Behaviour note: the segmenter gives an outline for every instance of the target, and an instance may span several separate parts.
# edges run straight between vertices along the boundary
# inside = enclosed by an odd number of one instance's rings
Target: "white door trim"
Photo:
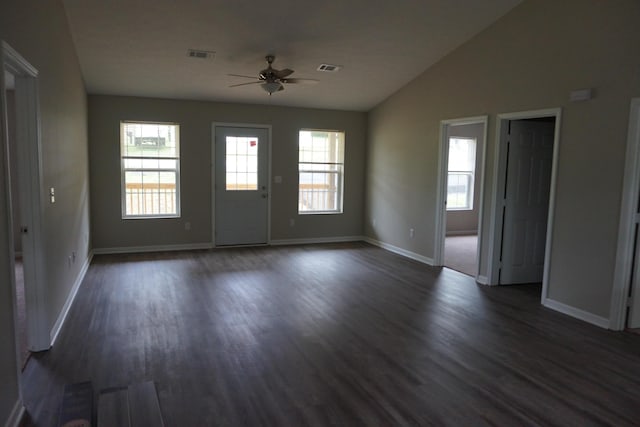
[[[2,128],[3,149],[6,155],[8,151],[8,135],[6,111],[7,107],[6,90],[4,79],[4,70],[15,76],[16,130],[19,164],[21,193],[30,197],[21,197],[21,213],[30,236],[29,243],[22,248],[26,266],[27,260],[31,260],[31,268],[25,268],[25,297],[27,309],[27,343],[30,351],[40,351],[50,349],[51,339],[46,317],[45,302],[46,298],[44,250],[45,245],[42,220],[43,216],[41,144],[38,85],[38,71],[16,51],[4,41],[0,47],[3,69],[1,93],[3,111],[6,115],[2,119]],[[13,234],[12,219],[8,225],[11,242]],[[14,251],[11,245],[10,255],[12,267],[14,264]],[[9,160],[6,156],[6,172],[8,177]],[[15,278],[12,272],[12,286],[15,286]],[[10,194],[9,187],[6,194]]]
[[[267,189],[268,195],[267,218],[267,245],[271,244],[271,201],[272,197],[271,186],[271,175],[272,143],[272,125],[264,124],[235,123],[223,122],[212,122],[211,151],[211,228],[211,247],[216,247],[215,231],[215,226],[216,222],[215,213],[216,185],[215,178],[215,143],[216,127],[226,127],[249,128],[266,129],[268,133],[268,157],[267,162],[268,168],[267,173],[269,184]]]
[[[615,330],[623,330],[626,326],[627,301],[631,285],[631,273],[633,262],[634,239],[632,234],[635,228],[635,219],[637,208],[636,204],[640,193],[640,98],[634,98],[631,102],[625,161],[624,178],[622,192],[616,261],[613,283],[610,310],[609,328]]]
[[[481,252],[483,236],[482,221],[483,223],[484,197],[485,179],[487,140],[488,134],[488,115],[463,118],[443,120],[440,123],[440,138],[437,187],[436,204],[435,231],[434,265],[441,266],[444,264],[444,248],[446,228],[446,207],[448,156],[448,130],[451,125],[459,125],[483,124],[484,143],[481,153],[480,195],[479,200],[478,236],[477,253],[476,257],[477,263],[476,280],[480,276],[481,258]]]
[[[502,149],[502,145],[506,143],[506,134],[508,122],[512,120],[554,117],[555,121],[553,154],[549,200],[549,210],[546,236],[543,281],[541,297],[541,304],[545,304],[547,298],[554,224],[558,159],[560,140],[561,118],[561,108],[548,109],[498,114],[496,122],[496,134],[494,164],[494,173],[492,191],[494,201],[491,207],[491,228],[489,234],[488,269],[488,277],[490,285],[497,285],[499,280],[500,254],[502,235],[502,225],[503,219],[499,212],[501,212],[503,200],[499,195],[498,189],[504,188],[506,165],[506,150]]]

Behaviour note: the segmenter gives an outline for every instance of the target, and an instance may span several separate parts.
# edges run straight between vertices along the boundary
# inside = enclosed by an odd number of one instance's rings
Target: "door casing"
[[[491,209],[491,216],[489,237],[488,264],[488,272],[489,284],[494,285],[499,284],[500,252],[502,245],[502,237],[503,219],[501,214],[503,201],[499,194],[499,189],[504,188],[506,176],[506,148],[508,127],[509,121],[515,120],[551,117],[555,118],[555,123],[552,164],[547,227],[545,247],[543,280],[541,298],[541,303],[545,304],[548,293],[551,252],[554,222],[559,148],[560,144],[561,112],[560,108],[547,109],[498,114],[496,125],[496,137],[494,161],[494,173],[492,190],[493,198]]]
[[[12,218],[8,214],[8,237],[13,243],[13,221],[20,221],[20,225],[27,228],[27,235],[23,239],[24,278],[25,282],[25,296],[27,315],[27,344],[30,351],[41,351],[49,349],[51,344],[50,330],[47,323],[45,302],[46,297],[43,220],[42,171],[38,82],[38,71],[16,51],[3,41],[0,47],[3,69],[1,80],[2,124],[3,150],[5,154],[5,176],[8,212],[11,212],[9,167],[18,166],[20,192],[26,196],[20,198],[21,218]],[[18,165],[10,165],[8,158],[8,127],[6,111],[7,105],[5,81],[4,77],[5,71],[15,77],[16,128],[16,145],[18,153]],[[9,254],[11,269],[11,285],[15,290],[15,276],[14,271],[15,255],[12,243]]]
[[[444,248],[446,229],[446,206],[447,188],[449,139],[448,136],[450,127],[455,126],[478,124],[483,124],[484,142],[483,147],[481,152],[475,154],[482,156],[480,161],[481,169],[479,177],[480,181],[479,209],[478,226],[478,241],[476,258],[477,262],[476,281],[483,284],[487,284],[487,278],[480,275],[482,242],[484,237],[482,224],[483,220],[485,178],[488,122],[488,116],[476,116],[464,118],[444,120],[440,122],[440,139],[438,171],[438,181],[437,200],[436,204],[437,208],[436,214],[435,235],[434,262],[434,266],[443,266],[444,262]]]
[[[634,252],[634,232],[636,225],[636,216],[638,199],[640,192],[640,98],[635,98],[631,102],[623,184],[619,226],[615,270],[612,291],[610,310],[609,328],[615,330],[623,330],[626,326],[627,302],[639,303],[628,298],[630,294]],[[638,298],[639,290],[635,290],[634,298]]]
[[[212,122],[211,165],[211,186],[212,190],[211,207],[211,224],[212,228],[211,241],[211,246],[216,248],[216,219],[215,215],[216,201],[216,179],[215,175],[216,157],[216,127],[222,127],[251,128],[265,129],[268,133],[268,139],[267,178],[269,182],[268,189],[267,212],[267,246],[271,241],[271,170],[272,148],[272,126],[264,124],[233,123],[223,122]]]

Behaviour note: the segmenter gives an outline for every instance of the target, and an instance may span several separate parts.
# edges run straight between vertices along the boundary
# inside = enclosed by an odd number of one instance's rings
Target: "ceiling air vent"
[[[339,71],[342,67],[337,65],[325,64],[321,64],[317,69],[318,71],[327,72],[335,72]]]
[[[187,55],[192,58],[202,59],[206,59],[213,60],[215,56],[215,52],[211,51],[199,50],[193,49],[189,49]]]

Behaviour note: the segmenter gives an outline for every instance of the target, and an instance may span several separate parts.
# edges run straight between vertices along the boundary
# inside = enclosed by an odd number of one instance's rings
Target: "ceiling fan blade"
[[[319,83],[319,80],[314,79],[294,78],[290,78],[286,79],[281,79],[281,82],[288,84],[300,84],[313,85]]]
[[[290,75],[295,71],[290,69],[276,70],[274,68],[273,72],[277,78],[282,79]]]
[[[235,87],[247,85],[263,83],[263,82],[258,80],[258,81],[249,82],[247,83],[242,83],[228,86],[231,87]]]
[[[248,78],[252,79],[256,79],[256,76],[250,76],[234,74],[227,74],[227,76],[235,77]]]

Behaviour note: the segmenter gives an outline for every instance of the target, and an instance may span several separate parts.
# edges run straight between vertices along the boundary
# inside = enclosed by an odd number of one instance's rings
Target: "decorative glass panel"
[[[227,136],[226,141],[226,178],[225,189],[228,191],[254,191],[258,190],[258,137],[243,137]]]

